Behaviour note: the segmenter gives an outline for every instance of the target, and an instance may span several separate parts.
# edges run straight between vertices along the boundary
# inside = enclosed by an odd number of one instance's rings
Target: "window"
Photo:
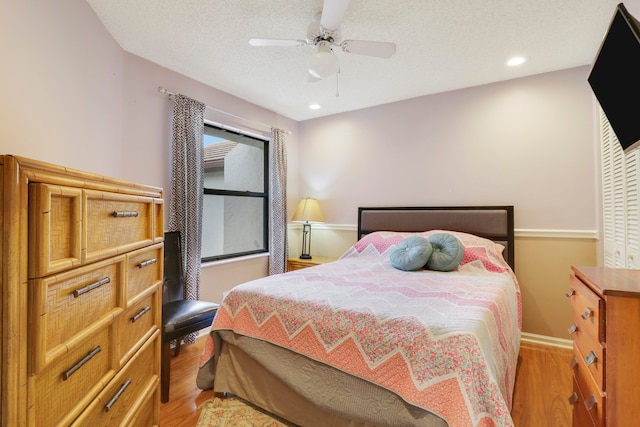
[[[268,141],[205,124],[204,135],[204,185],[203,208],[202,245],[201,257],[204,262],[264,252],[268,251],[268,152]]]

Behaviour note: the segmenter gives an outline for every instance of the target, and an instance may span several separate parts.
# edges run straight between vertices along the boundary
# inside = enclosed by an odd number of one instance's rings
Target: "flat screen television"
[[[609,27],[589,74],[588,81],[593,91],[624,151],[628,152],[640,145],[640,23],[632,16],[628,12],[621,2],[617,6]]]

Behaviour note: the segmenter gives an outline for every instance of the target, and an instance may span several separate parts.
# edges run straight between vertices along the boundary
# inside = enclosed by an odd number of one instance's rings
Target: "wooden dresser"
[[[14,156],[0,156],[0,195],[3,203],[0,211],[2,258],[0,276],[2,328],[1,351],[0,425],[37,427],[54,426],[150,426],[159,424],[159,395],[161,300],[163,268],[163,202],[161,189],[110,178]]]
[[[569,399],[573,406],[573,427],[598,426],[636,426],[640,405],[640,294],[640,270],[574,266],[570,281],[570,289],[566,296],[571,300],[573,322],[569,329],[574,343],[574,358],[572,364],[574,379],[573,393]]]

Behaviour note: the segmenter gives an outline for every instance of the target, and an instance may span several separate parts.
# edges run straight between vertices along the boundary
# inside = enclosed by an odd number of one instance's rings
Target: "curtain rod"
[[[205,104],[206,108],[241,120],[251,123],[255,124],[271,129],[273,126],[260,122],[248,119],[210,106]],[[170,91],[163,87],[164,86],[158,86],[158,92],[169,95],[170,96],[174,96],[178,94]],[[288,134],[291,134],[290,130],[285,132]]]

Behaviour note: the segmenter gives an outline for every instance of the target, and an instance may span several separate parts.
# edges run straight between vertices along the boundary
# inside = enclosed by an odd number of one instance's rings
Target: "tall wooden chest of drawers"
[[[161,300],[163,273],[163,202],[161,189],[106,177],[14,156],[0,156],[0,211],[2,262],[0,269],[2,336],[0,343],[0,425],[37,427],[56,426],[150,426],[159,424],[159,395]]]
[[[640,306],[640,270],[615,269],[611,268],[573,266],[568,295],[571,302],[573,322],[569,329],[573,338],[574,356],[572,364],[574,381],[573,392],[569,399],[573,407],[573,427],[600,426],[637,426],[640,412]]]

